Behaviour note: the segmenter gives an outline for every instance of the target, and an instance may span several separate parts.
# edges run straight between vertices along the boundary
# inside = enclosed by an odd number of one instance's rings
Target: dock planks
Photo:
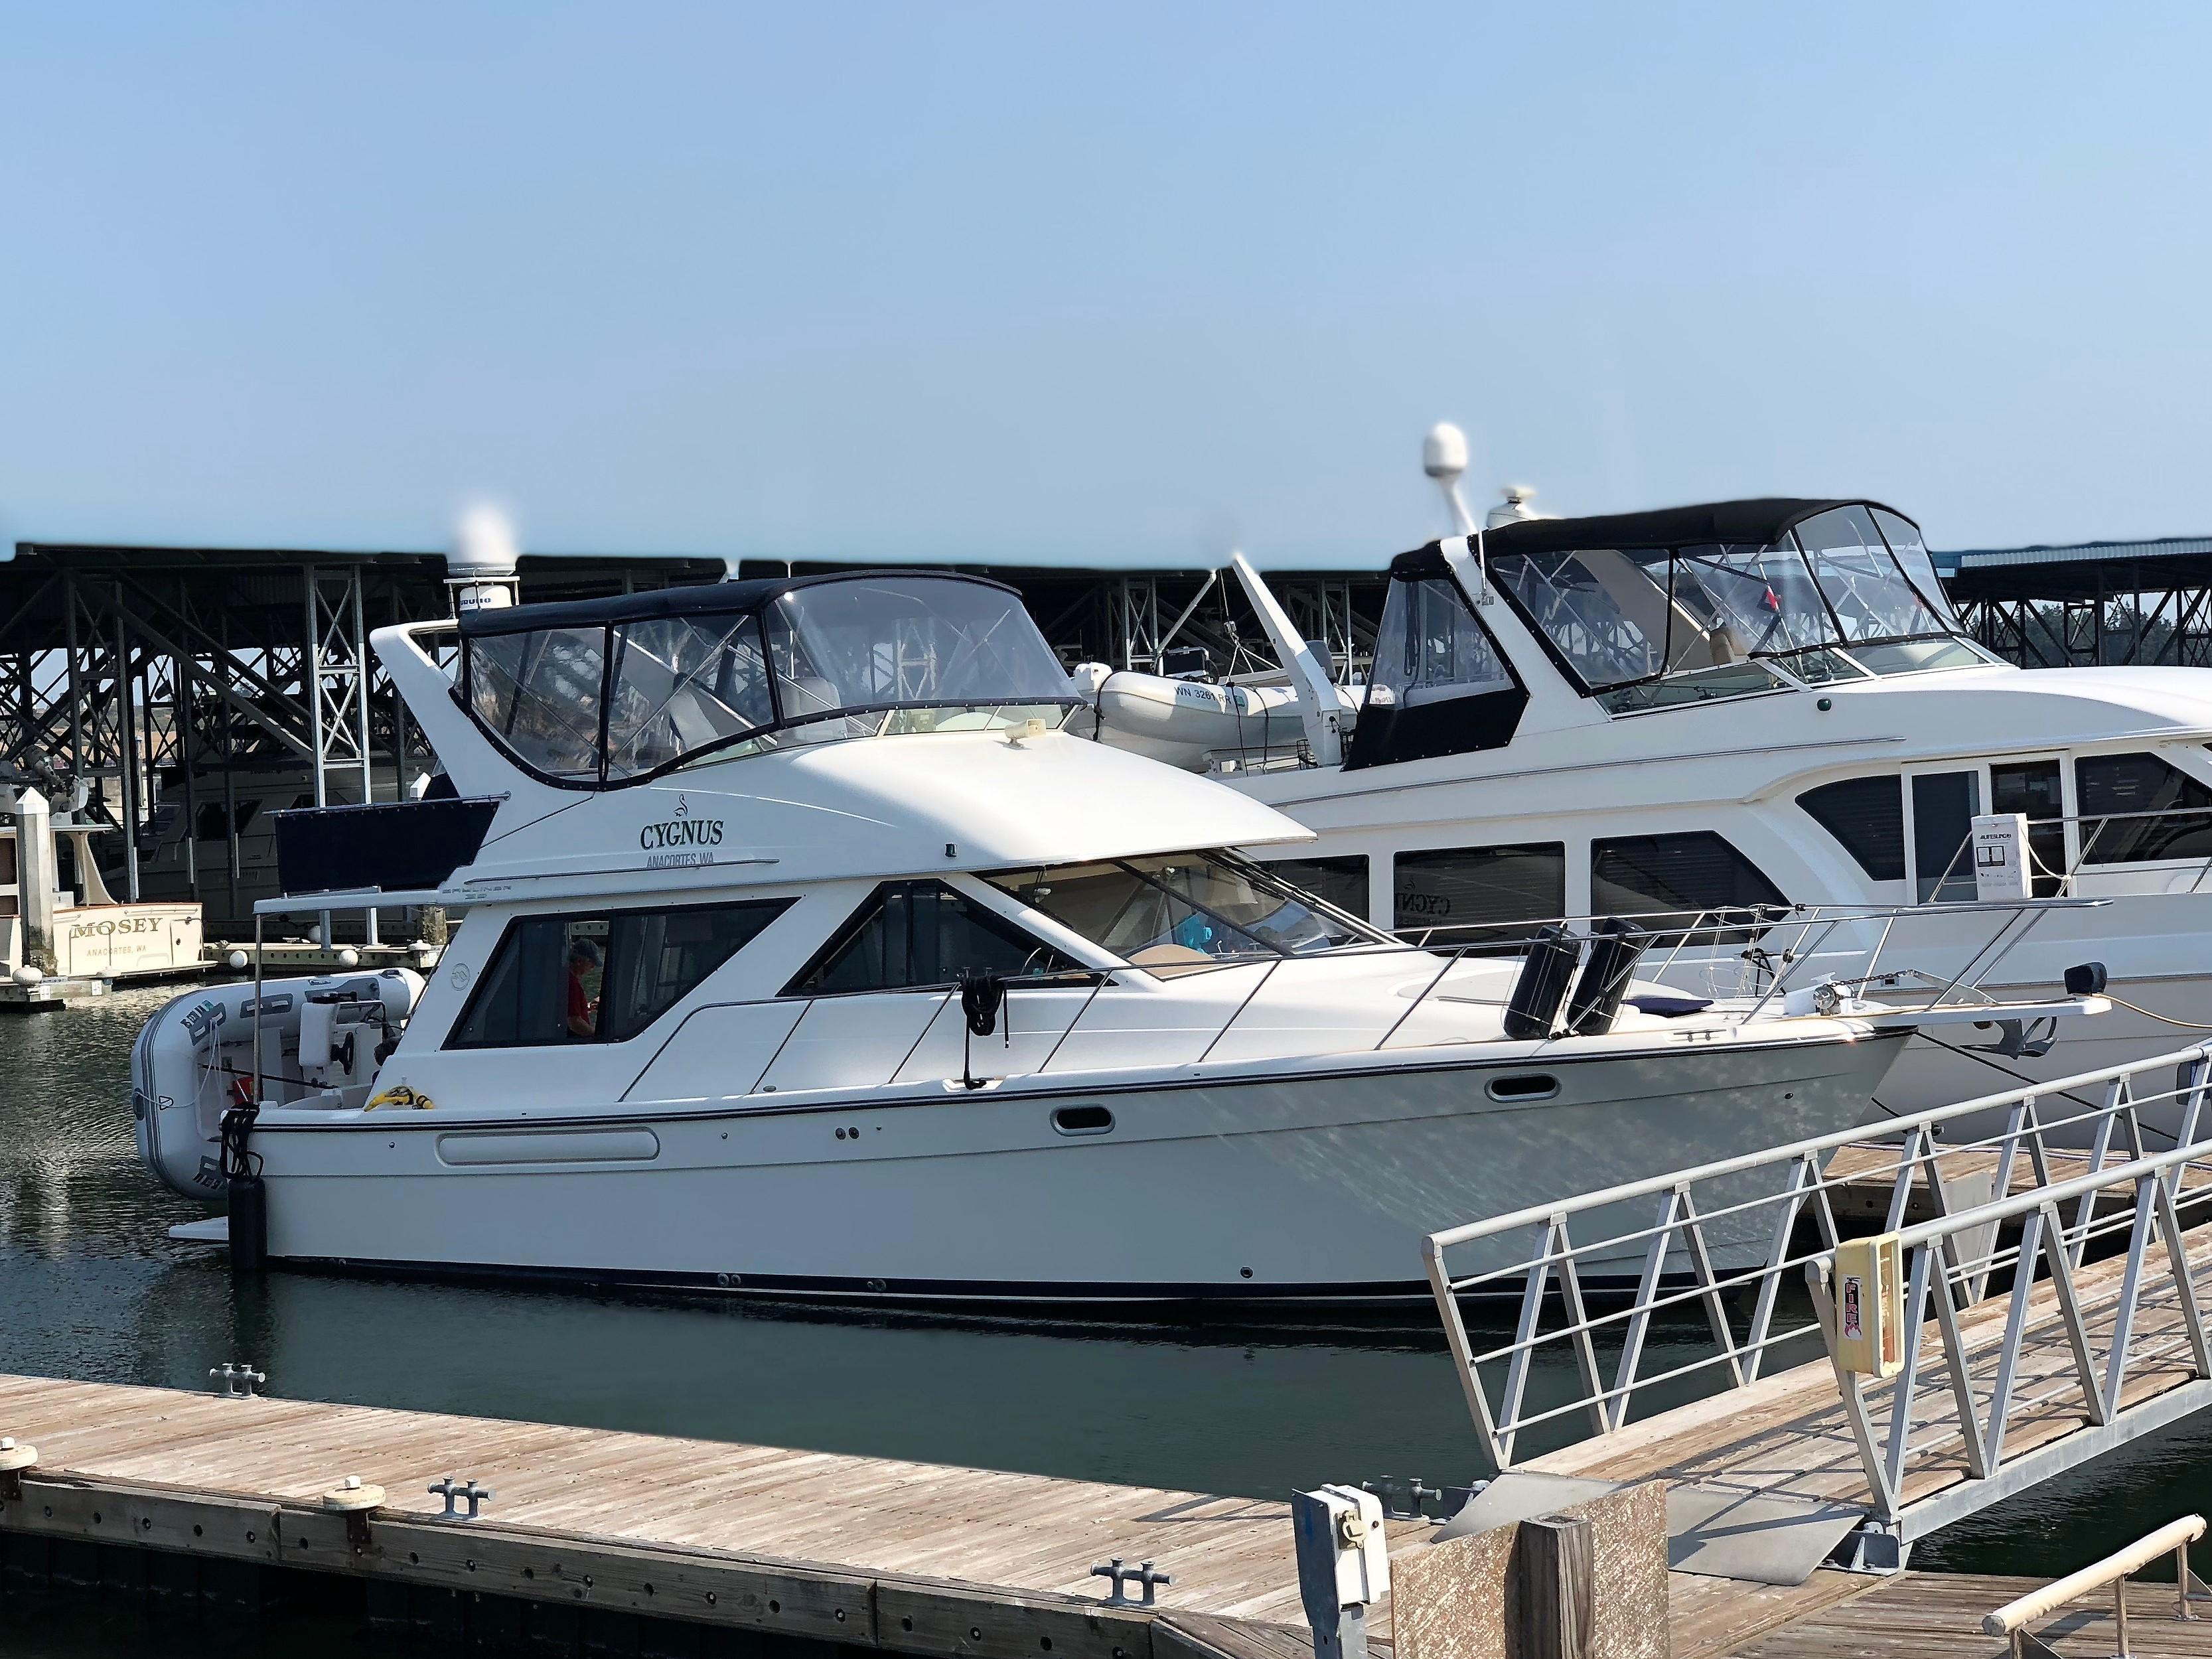
[[[1250,1627],[1236,1642],[1311,1649],[1303,1625],[1287,1503],[767,1447],[277,1399],[232,1400],[147,1388],[0,1376],[0,1431],[40,1449],[21,1503],[0,1503],[0,1527],[151,1544],[168,1540],[195,1504],[241,1518],[228,1552],[299,1565],[374,1572],[376,1560],[344,1559],[343,1522],[318,1511],[319,1494],[349,1474],[387,1490],[370,1533],[395,1576],[435,1578],[435,1559],[459,1549],[471,1587],[530,1596],[542,1588],[523,1568],[593,1560],[586,1602],[731,1623],[724,1596],[763,1608],[758,1624],[870,1645],[878,1634],[860,1621],[893,1616],[899,1646],[927,1652],[935,1639],[978,1651],[977,1607],[1030,1627],[1099,1625],[1096,1643],[1063,1637],[1050,1652],[1149,1653],[1149,1616],[1108,1606],[1091,1566],[1116,1555],[1173,1575],[1158,1611]],[[447,1474],[477,1480],[496,1494],[476,1523],[444,1522],[428,1483]],[[746,1579],[784,1584],[786,1594],[743,1595]],[[397,1568],[400,1543],[412,1552],[412,1575]],[[1213,1644],[1241,1651],[1213,1626]],[[1034,1638],[1009,1650],[1038,1653]]]
[[[1813,1613],[1738,1650],[1736,1659],[1885,1659],[1888,1655],[1923,1659],[2004,1659],[2008,1644],[1980,1632],[1979,1620],[2045,1581],[2008,1577],[1910,1572],[1877,1582],[1868,1592]],[[2130,1643],[2136,1659],[2212,1659],[2212,1610],[2194,1603],[2195,1619],[2185,1622],[2176,1618],[2172,1584],[2136,1581],[2127,1589]],[[2034,1626],[2037,1634],[2066,1659],[2108,1659],[2119,1650],[2112,1594],[2107,1589],[2095,1593]]]

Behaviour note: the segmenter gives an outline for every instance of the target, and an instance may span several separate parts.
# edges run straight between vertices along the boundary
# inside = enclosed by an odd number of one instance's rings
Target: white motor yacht
[[[1763,984],[1775,953],[1760,944],[1764,919],[1814,914],[1851,920],[1830,936],[1832,949],[1864,952],[1904,945],[1923,969],[1976,972],[1994,996],[2031,999],[2055,992],[2069,966],[2098,960],[2129,1008],[2094,1022],[1923,1032],[1883,1085],[1881,1103],[1903,1111],[2126,1062],[2212,1025],[2212,672],[2171,666],[2019,670],[1966,636],[1945,598],[1916,525],[1874,501],[1752,500],[1592,518],[1533,518],[1519,501],[1476,527],[1450,488],[1463,459],[1431,434],[1431,471],[1443,479],[1462,531],[1394,558],[1370,674],[1351,686],[1291,627],[1249,563],[1235,565],[1285,668],[1274,686],[1191,686],[1086,665],[1073,678],[1100,739],[1218,777],[1318,832],[1310,847],[1255,848],[1279,873],[1406,938],[1431,944],[1510,940],[1545,920],[1626,916],[1673,936],[1666,979],[1715,995]],[[1977,817],[2023,814],[2035,896],[2100,900],[2027,919],[1993,944],[1968,846]]]
[[[1066,733],[1066,677],[1011,588],[948,574],[859,573],[496,609],[376,633],[373,643],[460,798],[300,815],[341,852],[313,875],[286,867],[290,909],[434,903],[466,913],[428,983],[403,970],[234,987],[179,999],[147,1025],[133,1060],[141,1152],[179,1191],[222,1197],[276,1261],[907,1299],[1349,1298],[1424,1295],[1417,1243],[1438,1218],[1489,1213],[1852,1124],[1916,1021],[1978,1016],[1955,1005],[1904,1014],[1837,991],[1707,1002],[1637,977],[1634,939],[1482,959],[1412,948],[1225,848],[1288,847],[1310,833],[1237,790]],[[467,830],[442,860],[412,823]]]

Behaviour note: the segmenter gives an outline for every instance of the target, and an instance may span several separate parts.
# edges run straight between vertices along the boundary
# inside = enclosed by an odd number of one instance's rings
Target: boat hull
[[[324,1124],[303,1110],[267,1114],[252,1142],[265,1160],[270,1257],[296,1262],[901,1301],[1359,1300],[1426,1296],[1419,1241],[1430,1231],[1843,1127],[1857,1121],[1904,1039],[1889,1034],[1818,1042],[1723,1042],[1607,1055],[1369,1066],[1077,1088],[1034,1078],[970,1092],[952,1086],[925,1103],[818,1098],[473,1120],[432,1112],[356,1114]],[[1462,1273],[1516,1259],[1531,1243],[1516,1237],[1454,1264]],[[1501,1082],[1548,1077],[1555,1091],[1540,1099],[1495,1097]],[[1765,1238],[1715,1239],[1723,1265],[1765,1249]],[[1641,1266],[1640,1245],[1620,1262],[1589,1265],[1631,1279]],[[1650,1219],[1598,1213],[1594,1235]]]

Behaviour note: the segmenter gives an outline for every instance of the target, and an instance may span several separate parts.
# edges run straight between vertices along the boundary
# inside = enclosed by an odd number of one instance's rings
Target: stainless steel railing
[[[2130,1368],[2142,1360],[2132,1323],[2148,1276],[2179,1301],[2195,1376],[2211,1376],[2194,1289],[2179,1246],[2182,1217],[2212,1203],[2211,1043],[1900,1117],[1879,1146],[1844,1130],[1431,1234],[1424,1244],[1425,1268],[1472,1418],[1493,1465],[1510,1469],[1527,1436],[1572,1439],[1577,1419],[1599,1436],[1621,1430],[1639,1406],[1754,1384],[1778,1349],[1832,1352],[1832,1320],[1821,1305],[1840,1238],[1837,1199],[1846,1188],[1887,1190],[1883,1232],[1897,1234],[1909,1261],[1906,1368],[1879,1399],[1854,1378],[1843,1389],[1870,1489],[1893,1512],[1905,1464],[1926,1452],[1921,1324],[1934,1303],[1949,1382],[1994,1359],[1998,1381],[1987,1390],[1954,1389],[1970,1474],[1983,1479],[2002,1464],[2005,1417],[2032,1402],[2013,1399],[2032,1288],[2041,1277],[2053,1281],[2078,1363],[2069,1381],[2091,1415],[2113,1413]],[[2125,1235],[2124,1287],[2096,1366],[2072,1285],[2088,1254]],[[1984,1297],[1997,1273],[2014,1278],[2012,1316],[1992,1353],[1966,1352],[1956,1314]],[[1515,1311],[1510,1338],[1477,1345],[1468,1306],[1488,1297]],[[2147,1156],[2143,1112],[2157,1108],[2172,1115],[2172,1150]],[[2002,1128],[1951,1145],[1946,1127],[1994,1115]],[[1657,1370],[1646,1370],[1645,1350],[1663,1325],[1673,1352]],[[1784,1292],[1809,1280],[1811,1310],[1784,1313]],[[1914,1192],[1925,1192],[1935,1218],[1905,1226]],[[1681,1322],[1702,1323],[1702,1339],[1686,1339]],[[2023,1224],[2014,1243],[2002,1243],[2011,1221]],[[2100,1205],[2118,1190],[2133,1202]],[[1540,1368],[1542,1398],[1529,1398]]]

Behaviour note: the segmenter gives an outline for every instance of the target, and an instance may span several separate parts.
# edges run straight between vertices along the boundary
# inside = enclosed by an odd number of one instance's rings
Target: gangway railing
[[[2206,1598],[2205,1588],[2191,1569],[2188,1546],[2203,1536],[2207,1527],[2203,1516],[2187,1515],[2166,1524],[2112,1555],[2015,1600],[1985,1616],[1980,1625],[1988,1635],[2007,1637],[2012,1659],[2057,1659],[2056,1650],[2034,1635],[2029,1627],[2066,1606],[2109,1584],[2114,1592],[2114,1613],[2120,1659],[2130,1659],[2127,1593],[2127,1577],[2171,1552],[2175,1559],[2177,1620],[2194,1620],[2190,1601]]]
[[[2212,1043],[1906,1115],[1873,1146],[1864,1127],[1814,1138],[1431,1234],[1424,1247],[1428,1275],[1472,1419],[1497,1470],[1585,1436],[1605,1437],[1695,1398],[1753,1389],[1783,1365],[1827,1358],[1861,1475],[1858,1498],[1882,1529],[1905,1540],[2212,1401],[2212,1361],[2203,1309],[2212,1253],[2191,1259],[2185,1230],[2212,1207]],[[1841,1235],[1838,1197],[1845,1188],[1887,1194],[1882,1233],[1899,1250],[1903,1283],[1901,1364],[1892,1380],[1842,1368],[1831,1295]],[[1943,1132],[1994,1122],[2002,1127],[1953,1141]],[[1916,1194],[1933,1214],[1910,1220]]]

